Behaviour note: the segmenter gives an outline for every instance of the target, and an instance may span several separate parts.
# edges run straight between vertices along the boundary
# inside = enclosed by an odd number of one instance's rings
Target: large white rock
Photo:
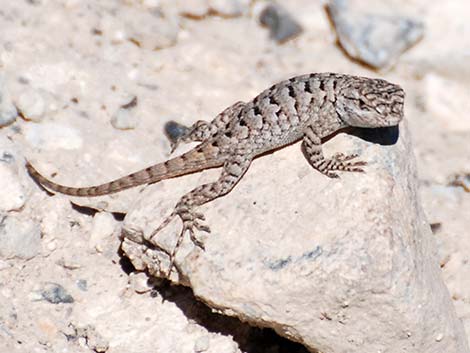
[[[369,130],[363,132],[368,141],[345,135],[338,135],[326,144],[326,155],[339,151],[347,153],[359,152],[362,159],[369,163],[365,174],[343,173],[340,179],[329,179],[312,169],[304,159],[297,144],[256,160],[243,179],[230,194],[201,207],[213,232],[205,240],[205,251],[195,247],[186,237],[176,259],[180,273],[172,272],[171,280],[190,286],[200,300],[228,315],[236,316],[255,325],[274,328],[281,335],[302,343],[311,350],[325,353],[430,352],[469,352],[461,323],[457,318],[447,290],[442,281],[431,232],[422,210],[417,194],[415,163],[407,130],[402,126],[396,144],[369,142],[374,141],[390,142],[391,131]],[[158,276],[167,270],[168,257],[159,247],[171,250],[181,226],[180,221],[173,221],[157,238],[157,247],[142,240],[142,232],[148,235],[170,212],[179,197],[196,185],[217,178],[217,170],[189,176],[189,183],[181,179],[169,180],[147,188],[125,220],[123,249],[137,268]]]

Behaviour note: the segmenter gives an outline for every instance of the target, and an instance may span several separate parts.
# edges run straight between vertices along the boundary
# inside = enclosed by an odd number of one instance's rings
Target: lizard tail
[[[223,159],[217,157],[216,151],[198,146],[194,149],[187,152],[182,155],[117,179],[103,184],[89,187],[71,187],[55,183],[42,175],[27,161],[25,166],[29,174],[46,189],[67,195],[87,197],[92,196],[97,196],[114,193],[123,190],[140,185],[154,183],[162,180],[179,176],[209,168],[222,166],[224,162]]]

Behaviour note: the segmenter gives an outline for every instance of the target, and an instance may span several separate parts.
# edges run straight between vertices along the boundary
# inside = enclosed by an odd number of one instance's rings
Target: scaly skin
[[[339,177],[335,171],[362,172],[365,162],[354,160],[357,156],[337,154],[328,160],[323,156],[320,139],[348,126],[371,128],[395,126],[403,119],[404,92],[401,87],[383,80],[330,73],[320,73],[299,76],[280,82],[265,90],[248,103],[238,102],[224,110],[212,122],[198,121],[183,135],[178,138],[172,146],[173,151],[180,143],[195,141],[202,142],[187,153],[102,185],[87,187],[72,187],[60,185],[44,177],[27,161],[26,166],[31,176],[47,189],[72,196],[97,196],[113,193],[142,184],[148,184],[213,167],[224,167],[218,181],[199,186],[181,198],[171,215],[149,236],[150,240],[177,215],[183,221],[183,227],[171,256],[170,272],[173,265],[174,256],[187,230],[195,244],[204,247],[195,234],[195,229],[210,232],[209,228],[202,223],[204,216],[194,210],[199,206],[230,192],[246,172],[254,158],[262,154],[285,146],[300,140],[308,162],[318,171],[331,178]]]

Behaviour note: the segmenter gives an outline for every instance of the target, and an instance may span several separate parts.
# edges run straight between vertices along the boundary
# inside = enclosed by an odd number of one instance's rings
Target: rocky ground
[[[145,273],[137,273],[120,250],[120,231],[124,214],[140,205],[154,203],[162,209],[155,219],[160,219],[183,192],[218,174],[216,170],[155,184],[152,195],[159,199],[145,199],[148,189],[138,189],[95,200],[73,200],[61,195],[50,196],[36,185],[24,170],[24,158],[31,161],[44,173],[67,185],[87,185],[102,182],[169,158],[170,143],[163,133],[165,123],[172,119],[188,125],[199,119],[208,120],[237,100],[247,101],[275,82],[298,74],[329,71],[383,78],[402,85],[407,94],[405,124],[410,131],[417,163],[419,195],[435,239],[443,278],[466,332],[470,336],[470,266],[469,262],[470,156],[470,24],[470,5],[464,0],[370,2],[366,9],[354,7],[355,2],[337,1],[328,9],[324,1],[296,0],[282,3],[284,10],[266,10],[266,1],[232,0],[185,1],[131,0],[121,1],[33,0],[5,2],[0,10],[0,163],[0,350],[11,352],[289,352],[307,352],[301,344],[291,342],[268,329],[256,328],[224,315],[197,301],[189,289],[156,280],[149,282]],[[252,226],[266,234],[280,231],[268,222],[244,221],[250,213],[281,221],[283,212],[277,205],[290,205],[304,214],[294,195],[281,187],[275,164],[292,169],[291,177],[281,182],[287,185],[299,177],[326,188],[326,184],[308,167],[296,146],[266,157],[247,176],[247,183],[227,197],[238,205],[228,219],[213,210],[208,216],[220,222],[238,222],[249,230]],[[304,213],[310,217],[298,225],[283,224],[285,233],[315,227],[314,215]],[[349,137],[338,136],[337,146],[366,149]],[[364,23],[376,28],[371,39],[362,37]],[[343,185],[355,185],[347,177]],[[258,191],[267,197],[256,197]]]

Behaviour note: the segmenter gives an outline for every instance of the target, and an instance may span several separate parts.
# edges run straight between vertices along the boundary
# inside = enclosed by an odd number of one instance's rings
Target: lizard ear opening
[[[337,113],[342,121],[348,126],[361,127],[378,127],[383,126],[383,120],[376,111],[375,111],[362,100],[360,99],[343,97],[343,98],[337,100],[336,109]]]

